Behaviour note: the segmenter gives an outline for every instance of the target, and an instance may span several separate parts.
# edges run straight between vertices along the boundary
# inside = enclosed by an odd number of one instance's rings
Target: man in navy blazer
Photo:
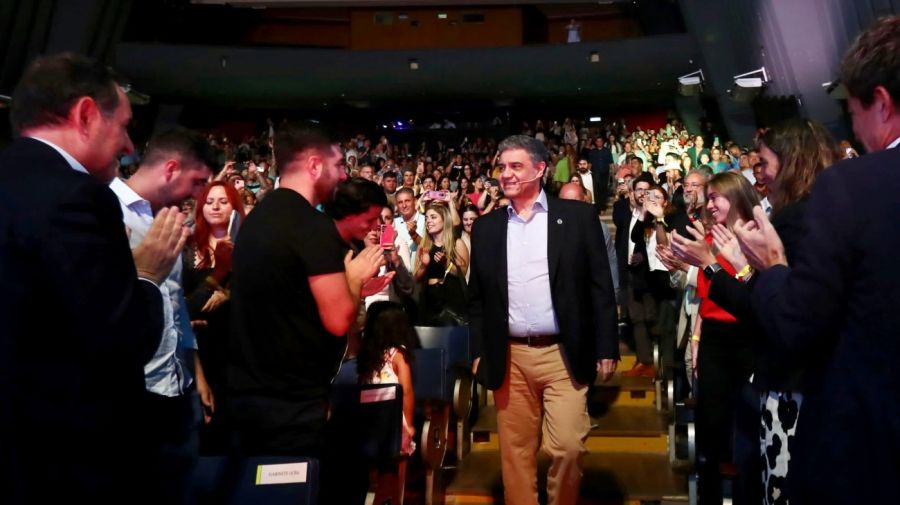
[[[72,502],[103,503],[137,503],[151,484],[143,482],[142,460],[149,457],[143,441],[147,434],[143,425],[144,364],[153,354],[160,340],[163,316],[159,284],[179,257],[186,234],[178,208],[163,209],[140,248],[130,250],[117,198],[107,185],[115,174],[116,157],[133,149],[126,130],[132,114],[128,99],[109,68],[73,53],[39,58],[26,71],[12,97],[11,123],[18,140],[0,155],[0,383],[0,502],[7,504],[49,503],[64,495]]]
[[[753,286],[753,306],[769,340],[786,357],[797,356],[809,362],[804,400],[797,420],[796,444],[791,452],[790,499],[792,504],[897,503],[899,494],[897,480],[900,473],[900,342],[900,269],[897,264],[900,240],[900,105],[900,16],[884,17],[859,37],[842,61],[841,80],[847,89],[855,134],[871,154],[837,163],[820,175],[812,191],[805,216],[808,233],[796,258],[788,268],[781,241],[760,207],[755,208],[755,220],[735,228],[743,252],[754,267],[763,271]]]
[[[619,357],[614,293],[603,233],[594,208],[589,204],[548,197],[541,187],[541,178],[547,166],[548,154],[543,144],[529,136],[512,136],[499,144],[500,183],[511,204],[479,218],[473,228],[470,285],[470,331],[478,359],[475,365],[479,379],[493,391],[497,408],[505,499],[508,504],[537,505],[536,455],[544,418],[543,450],[551,457],[547,490],[551,505],[575,504],[578,498],[584,443],[591,425],[586,409],[586,392],[600,370],[604,381],[612,375]]]

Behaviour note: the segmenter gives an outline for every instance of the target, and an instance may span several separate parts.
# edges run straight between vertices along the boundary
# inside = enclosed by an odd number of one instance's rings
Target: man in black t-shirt
[[[380,290],[388,280],[372,279],[385,260],[378,245],[369,247],[352,260],[331,219],[317,210],[316,206],[331,199],[338,182],[347,178],[339,144],[320,130],[309,127],[287,127],[278,132],[275,141],[276,161],[281,174],[281,185],[254,209],[242,226],[233,255],[232,323],[227,364],[227,411],[238,433],[242,452],[251,455],[279,454],[320,457],[330,382],[341,359],[345,335],[355,317],[359,301],[370,290]]]

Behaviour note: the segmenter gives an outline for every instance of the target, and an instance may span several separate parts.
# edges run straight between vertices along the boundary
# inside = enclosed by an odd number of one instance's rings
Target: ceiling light
[[[704,80],[704,76],[702,70],[698,70],[682,76],[678,77],[678,91],[681,96],[694,96],[699,95],[702,91],[702,87]]]
[[[593,63],[597,63],[600,61],[600,57],[598,51],[594,51],[590,53],[590,62]]]
[[[417,59],[410,59],[409,62],[409,69],[414,71],[419,69],[419,63]]]
[[[769,80],[765,67],[762,67],[753,71],[734,76],[734,85],[731,90],[731,96],[734,101],[743,102],[752,102],[760,92],[762,88]]]

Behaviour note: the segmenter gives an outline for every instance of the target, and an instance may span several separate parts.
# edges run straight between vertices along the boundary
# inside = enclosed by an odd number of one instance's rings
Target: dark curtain
[[[0,94],[10,94],[26,65],[39,54],[74,51],[94,57],[108,63],[113,61],[115,48],[123,33],[131,7],[132,0],[3,0],[0,5]]]
[[[0,94],[10,95],[26,64],[45,50],[56,6],[59,2],[55,0],[6,0],[0,3],[0,73]]]
[[[11,95],[14,88],[26,66],[37,56],[65,51],[74,51],[94,57],[107,63],[113,63],[117,43],[121,40],[132,4],[130,0],[1,0],[0,5],[0,95]],[[8,119],[9,109],[0,106],[0,147],[9,142],[11,136]]]

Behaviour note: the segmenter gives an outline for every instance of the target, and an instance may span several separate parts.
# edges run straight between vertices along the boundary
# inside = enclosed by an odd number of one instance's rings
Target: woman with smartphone
[[[431,202],[426,206],[425,219],[426,233],[416,255],[416,266],[414,278],[421,286],[420,313],[420,324],[427,326],[463,325],[467,321],[464,277],[468,268],[469,252],[465,244],[456,238],[451,212],[446,202]]]

